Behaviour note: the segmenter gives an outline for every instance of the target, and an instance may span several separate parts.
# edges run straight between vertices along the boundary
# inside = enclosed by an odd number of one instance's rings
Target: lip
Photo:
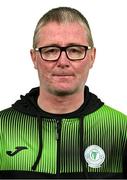
[[[70,73],[72,74],[68,73],[55,73],[51,75],[54,76],[74,76],[74,74]]]
[[[54,74],[53,77],[54,79],[62,81],[66,81],[74,79],[74,75],[70,74]]]
[[[74,76],[74,75],[62,74],[58,74],[56,75],[56,74],[52,76],[64,76],[62,77],[67,76]]]

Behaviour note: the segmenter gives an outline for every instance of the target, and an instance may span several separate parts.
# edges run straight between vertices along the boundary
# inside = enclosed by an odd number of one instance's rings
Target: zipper
[[[57,178],[59,178],[60,174],[60,147],[61,133],[61,119],[57,119],[56,122],[56,133],[57,147],[57,168],[56,175],[57,173]]]

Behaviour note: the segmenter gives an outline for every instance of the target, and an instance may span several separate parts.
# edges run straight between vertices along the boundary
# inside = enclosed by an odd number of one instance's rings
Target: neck
[[[38,99],[38,104],[41,109],[47,112],[55,114],[61,114],[70,113],[76,110],[83,104],[84,100],[84,91],[76,93],[71,95],[63,96],[59,96],[46,92],[42,92],[40,89],[40,93]]]

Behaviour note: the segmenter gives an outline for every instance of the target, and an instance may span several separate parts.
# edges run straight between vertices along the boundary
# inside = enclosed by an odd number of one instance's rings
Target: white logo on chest
[[[105,153],[103,149],[97,145],[90,145],[92,146],[88,146],[84,152],[84,156],[86,161],[87,162],[89,167],[94,168],[100,168],[105,159]]]

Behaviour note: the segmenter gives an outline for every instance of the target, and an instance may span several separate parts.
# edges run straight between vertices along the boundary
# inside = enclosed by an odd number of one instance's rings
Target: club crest
[[[105,159],[105,153],[103,149],[97,145],[92,145],[90,146],[89,146],[85,149],[84,154],[85,159],[88,164],[89,167],[94,168],[100,168]]]

